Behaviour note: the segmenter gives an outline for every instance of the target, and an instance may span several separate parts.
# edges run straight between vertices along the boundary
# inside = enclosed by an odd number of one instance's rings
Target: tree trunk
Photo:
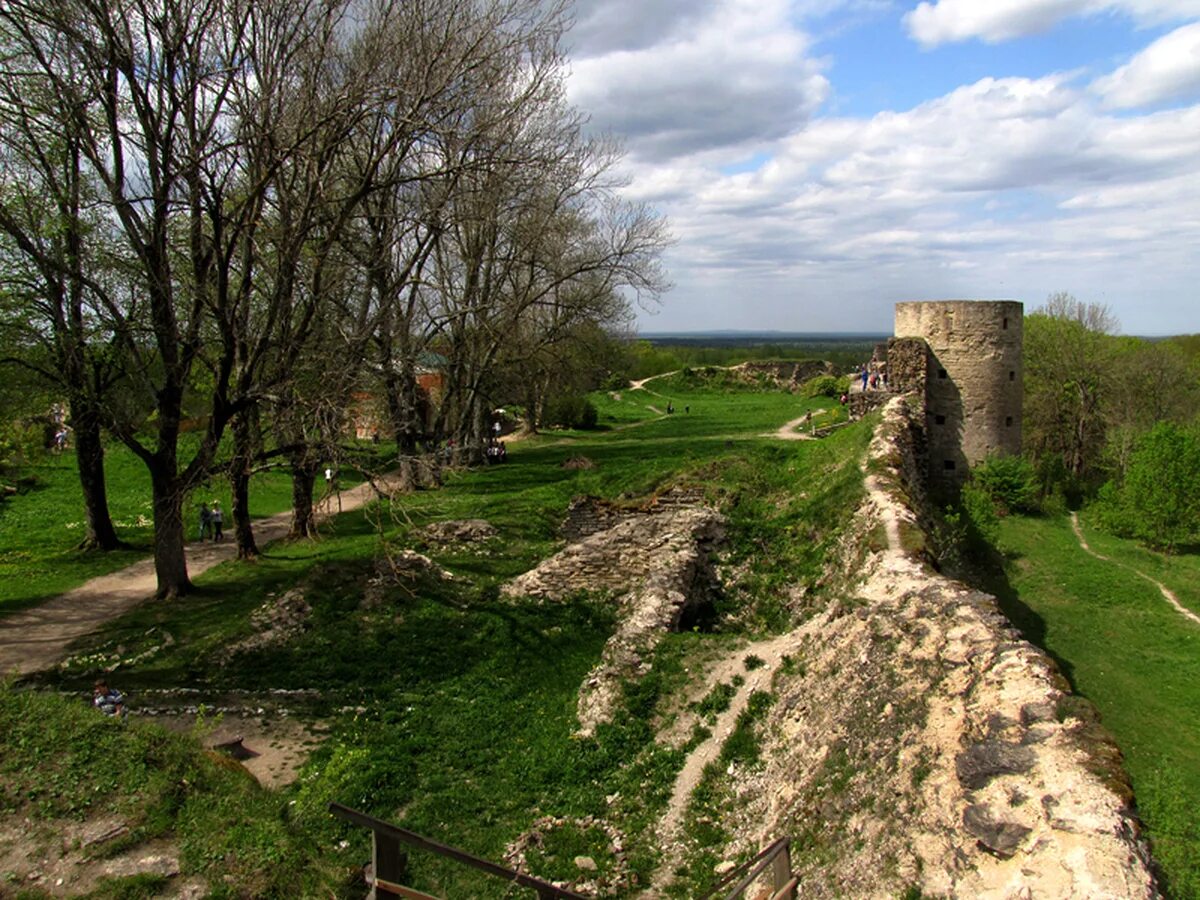
[[[314,485],[317,473],[317,469],[309,464],[293,462],[292,471],[292,521],[289,538],[316,537],[316,525],[313,498]]]
[[[107,505],[106,485],[104,474],[104,454],[99,418],[90,410],[79,410],[73,407],[72,414],[76,446],[76,455],[85,508],[86,534],[81,549],[115,550],[122,545],[116,534]]]
[[[259,555],[249,512],[249,486],[254,448],[253,424],[250,410],[236,417],[232,425],[234,443],[233,456],[230,467],[230,478],[232,498],[232,514],[234,522],[238,559],[253,559]]]
[[[184,525],[182,517],[183,488],[175,471],[174,458],[167,464],[157,458],[151,468],[154,521],[154,553],[157,582],[156,599],[175,599],[187,593],[193,587],[188,577],[184,544]]]

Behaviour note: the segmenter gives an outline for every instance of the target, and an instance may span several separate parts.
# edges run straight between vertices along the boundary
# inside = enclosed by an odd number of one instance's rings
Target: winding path
[[[1200,617],[1180,603],[1176,595],[1162,583],[1140,571],[1134,568],[1095,551],[1089,546],[1083,534],[1078,519],[1077,513],[1073,511],[1071,515],[1072,528],[1083,551],[1095,558],[1116,565],[1129,571],[1156,586],[1162,595],[1179,613],[1200,626]]]
[[[118,571],[89,580],[82,585],[37,606],[0,618],[0,675],[16,674],[23,675],[52,668],[65,657],[68,645],[151,598],[157,587],[153,558],[148,558]],[[185,548],[189,575],[193,577],[236,555],[236,543],[233,539],[219,543],[190,542]],[[256,541],[262,546],[285,536],[290,528],[291,514],[290,510],[254,522]],[[360,507],[378,494],[369,481],[341,492],[341,511],[349,511]]]

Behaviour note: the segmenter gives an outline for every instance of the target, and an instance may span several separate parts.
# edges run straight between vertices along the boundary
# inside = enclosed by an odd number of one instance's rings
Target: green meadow
[[[1099,711],[1102,725],[1120,747],[1169,897],[1200,898],[1200,826],[1194,810],[1200,808],[1200,626],[1182,617],[1163,597],[1158,588],[1133,573],[1135,568],[1168,585],[1185,605],[1200,611],[1200,559],[1195,554],[1167,557],[1090,528],[1083,516],[1084,535],[1091,548],[1114,561],[1102,561],[1083,553],[1066,517],[1036,518],[1014,516],[1002,519],[1000,545],[1005,561],[1005,577],[989,587],[996,591],[1006,614],[1025,636],[1051,653],[1076,692],[1091,701]]]
[[[533,873],[553,880],[575,877],[574,857],[592,856],[602,877],[629,890],[646,883],[661,859],[652,827],[662,813],[684,754],[654,742],[701,663],[747,639],[784,630],[804,613],[786,605],[789,586],[817,583],[828,554],[862,495],[860,464],[874,421],[845,424],[837,401],[749,389],[685,371],[634,390],[595,394],[600,426],[594,431],[552,431],[514,442],[504,465],[447,471],[444,486],[336,517],[317,540],[275,543],[255,563],[223,563],[197,579],[197,591],[178,603],[146,603],[72,648],[68,666],[0,694],[0,809],[53,824],[103,814],[120,815],[132,829],[104,852],[161,837],[178,845],[184,872],[205,876],[217,896],[351,896],[362,894],[361,865],[369,855],[369,836],[327,814],[335,800],[493,860],[536,822],[556,821],[527,856]],[[1092,701],[1123,754],[1170,897],[1196,898],[1199,849],[1193,811],[1200,802],[1200,629],[1184,620],[1130,565],[1170,585],[1192,609],[1200,605],[1196,556],[1163,557],[1086,528],[1090,544],[1114,563],[1083,555],[1066,519],[1011,517],[1000,523],[1004,568],[990,584],[1017,628],[1053,655],[1077,692]],[[500,586],[561,547],[558,530],[572,497],[588,495],[634,505],[674,486],[700,492],[726,515],[728,537],[716,563],[731,577],[715,600],[711,626],[668,636],[656,652],[650,676],[627,687],[620,716],[586,740],[572,735],[578,686],[597,661],[615,622],[610,596],[585,592],[565,603],[499,600]],[[295,784],[271,792],[199,749],[193,738],[174,735],[137,716],[122,724],[99,720],[84,704],[98,660],[120,660],[111,678],[138,708],[169,688],[192,689],[204,704],[283,705],[322,736]],[[45,544],[4,597],[15,606],[66,588],[119,561],[95,562],[71,550],[72,468],[63,456],[46,462],[37,490],[15,498],[0,512],[7,566]],[[296,588],[312,608],[307,629],[287,643],[231,655],[230,646],[255,632],[250,616],[264,604]],[[446,897],[510,897],[505,885],[414,850],[406,884]],[[674,896],[702,894],[726,837],[715,823],[693,817],[686,826],[695,846],[679,871]],[[125,522],[145,501],[146,484],[133,460],[110,453],[115,517]],[[480,545],[431,545],[420,534],[430,522],[486,518],[499,535]],[[420,551],[456,577],[379,581],[388,560],[404,549]],[[771,702],[764,694],[744,715],[720,759],[752,766],[757,754],[756,720]],[[277,473],[256,482],[258,514],[287,507],[288,485]],[[780,441],[773,432],[810,411],[826,436],[814,441]],[[102,896],[153,896],[163,885],[110,884]],[[703,782],[694,808],[721,808],[710,779]],[[601,819],[625,835],[622,855],[612,854]],[[720,709],[719,691],[698,707]]]

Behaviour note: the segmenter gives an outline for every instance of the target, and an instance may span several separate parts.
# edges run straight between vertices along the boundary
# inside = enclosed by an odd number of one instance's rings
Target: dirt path
[[[773,432],[767,433],[761,436],[785,440],[815,440],[815,436],[811,431],[807,433],[799,430],[802,426],[812,423],[815,429],[815,420],[829,412],[825,409],[819,409],[811,413],[811,419],[808,413],[789,421]]]
[[[1095,558],[1116,565],[1129,571],[1156,586],[1164,598],[1183,616],[1195,623],[1200,625],[1200,616],[1188,609],[1180,603],[1176,595],[1162,583],[1140,571],[1130,566],[1112,559],[1091,549],[1083,535],[1076,512],[1071,512],[1071,519],[1072,528],[1083,551]]]
[[[671,796],[657,830],[663,858],[643,897],[660,897],[683,859],[685,849],[682,832],[683,821],[691,795],[699,784],[706,766],[718,758],[722,746],[735,727],[738,719],[755,691],[769,691],[774,674],[797,641],[797,635],[793,632],[767,640],[744,645],[716,662],[702,680],[705,687],[722,683],[729,684],[736,675],[745,679],[726,710],[719,715],[709,737],[692,751],[676,777]],[[686,738],[695,720],[694,713],[670,729],[673,734]],[[746,670],[745,659],[752,655],[762,660],[762,665],[752,670]]]
[[[0,621],[0,674],[16,673],[22,675],[51,668],[65,657],[67,646],[153,596],[157,586],[153,559],[149,558],[114,573],[95,578],[72,590],[35,607],[7,616]],[[220,543],[189,543],[186,548],[189,575],[193,577],[236,555],[236,543],[231,539]],[[290,526],[291,510],[254,522],[256,542],[263,546],[286,535]],[[369,481],[341,492],[341,511],[358,509],[377,494]],[[332,505],[323,499],[320,509],[328,514]]]

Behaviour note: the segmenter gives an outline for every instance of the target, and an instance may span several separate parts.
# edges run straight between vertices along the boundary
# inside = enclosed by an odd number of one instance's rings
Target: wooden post
[[[795,900],[795,883],[793,879],[790,858],[790,842],[785,842],[774,858],[772,865],[773,899],[778,900]]]
[[[393,836],[373,831],[372,861],[374,876],[374,884],[368,900],[381,900],[381,898],[396,898],[404,896],[393,890],[392,886],[404,880],[407,866],[407,854],[401,849],[402,843]]]

